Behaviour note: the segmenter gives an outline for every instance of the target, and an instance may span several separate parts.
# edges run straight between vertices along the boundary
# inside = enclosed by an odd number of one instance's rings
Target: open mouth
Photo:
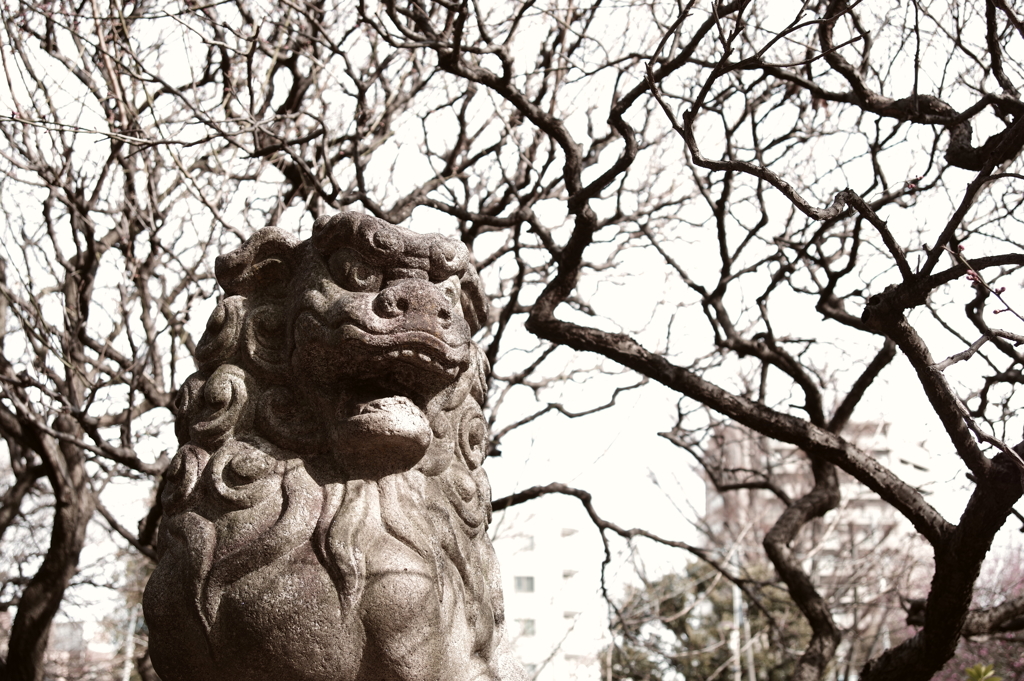
[[[296,349],[301,363],[316,370],[310,377],[314,382],[345,384],[347,390],[361,394],[360,403],[390,395],[404,395],[423,407],[440,391],[456,382],[463,371],[467,370],[471,359],[469,342],[454,346],[442,339],[424,331],[410,330],[387,333],[375,333],[352,323],[346,323],[333,328],[326,327],[313,315],[307,311],[296,320]]]
[[[423,331],[405,331],[396,333],[378,334],[369,332],[349,323],[338,330],[345,343],[360,347],[361,352],[365,354],[371,365],[402,366],[421,371],[425,370],[437,378],[454,379],[466,368],[468,356],[467,345],[453,347],[441,339]]]
[[[403,343],[384,348],[361,345],[360,350],[345,367],[344,375],[339,377],[353,397],[351,415],[356,416],[376,411],[391,398],[395,397],[411,402],[421,409],[426,409],[429,403],[438,392],[457,382],[460,374],[466,367],[453,359],[438,352],[432,347]]]

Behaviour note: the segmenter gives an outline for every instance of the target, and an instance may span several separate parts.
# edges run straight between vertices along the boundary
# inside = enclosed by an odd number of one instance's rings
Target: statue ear
[[[460,281],[461,289],[463,314],[470,327],[471,333],[475,333],[488,322],[489,300],[483,288],[482,282],[475,270],[469,269],[463,273]]]
[[[215,259],[215,271],[217,279],[227,296],[238,295],[250,295],[255,291],[274,296],[283,296],[294,272],[298,239],[289,233],[273,226],[257,231],[236,250]]]

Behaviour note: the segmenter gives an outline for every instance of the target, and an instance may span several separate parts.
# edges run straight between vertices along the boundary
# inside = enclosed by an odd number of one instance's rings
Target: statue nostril
[[[445,322],[450,321],[451,317],[451,312],[447,308],[443,307],[438,310],[438,318]]]
[[[385,289],[374,300],[373,307],[376,313],[382,317],[387,318],[393,318],[402,315],[407,311],[408,305],[408,299],[394,291]]]

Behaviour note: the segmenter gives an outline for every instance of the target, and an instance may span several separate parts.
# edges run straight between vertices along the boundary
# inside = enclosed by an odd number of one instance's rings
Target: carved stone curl
[[[371,217],[348,213],[315,221],[312,239],[302,242],[276,227],[259,231],[237,250],[216,260],[216,275],[226,294],[211,317],[196,353],[199,370],[186,381],[177,397],[179,450],[165,475],[159,563],[143,598],[153,663],[164,681],[519,681],[526,676],[507,650],[498,567],[485,530],[490,519],[490,489],[482,464],[489,436],[482,413],[488,361],[470,338],[485,320],[487,301],[464,244],[436,235],[420,235]]]

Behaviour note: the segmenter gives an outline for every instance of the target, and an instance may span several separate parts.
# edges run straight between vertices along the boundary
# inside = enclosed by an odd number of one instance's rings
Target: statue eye
[[[329,269],[335,281],[345,289],[355,292],[373,292],[378,291],[381,283],[382,276],[379,270],[371,264],[367,263],[354,251],[350,249],[341,249],[333,253],[329,261]]]

